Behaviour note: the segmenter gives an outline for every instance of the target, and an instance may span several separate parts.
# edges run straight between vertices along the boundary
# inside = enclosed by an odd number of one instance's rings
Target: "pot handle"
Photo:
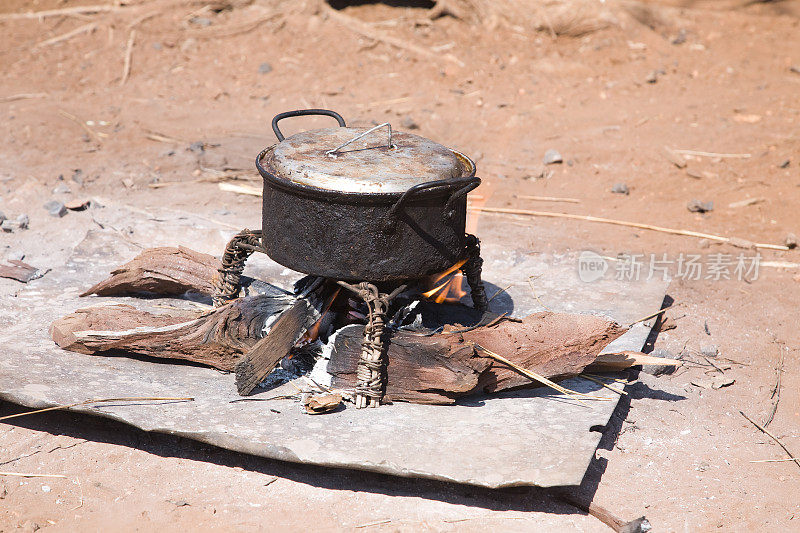
[[[278,122],[286,118],[311,115],[318,115],[329,116],[337,120],[340,127],[346,127],[345,121],[342,116],[335,112],[330,110],[320,109],[308,109],[304,110],[297,110],[284,112],[279,114],[274,117],[271,124],[278,141],[283,141],[285,137],[280,130],[278,126]]]
[[[464,182],[462,178],[452,178],[454,179],[438,180],[420,184],[413,186],[403,193],[390,209],[386,216],[386,222],[389,227],[393,226],[397,220],[397,214],[405,203],[414,195],[421,191],[437,187],[450,186]],[[447,222],[453,217],[454,211],[453,204],[460,198],[479,186],[481,182],[480,178],[474,176],[466,180],[466,184],[453,192],[448,199],[445,205],[444,217]]]

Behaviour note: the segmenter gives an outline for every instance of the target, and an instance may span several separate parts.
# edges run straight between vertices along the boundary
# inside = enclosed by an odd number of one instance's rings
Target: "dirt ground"
[[[584,35],[557,35],[506,22],[493,27],[448,16],[429,21],[424,2],[362,3],[337,12],[367,22],[350,27],[312,2],[176,1],[134,1],[109,12],[0,21],[0,145],[0,208],[10,220],[27,213],[30,229],[0,233],[0,258],[19,258],[41,268],[62,263],[70,249],[49,245],[53,233],[71,231],[77,243],[92,226],[91,209],[54,219],[41,205],[51,199],[105,198],[142,209],[160,208],[197,213],[236,227],[259,226],[260,199],[221,191],[216,182],[224,174],[238,184],[259,185],[252,158],[274,139],[268,123],[277,112],[298,108],[331,107],[357,126],[388,121],[475,157],[483,182],[474,204],[598,216],[776,244],[800,230],[800,2],[698,2],[632,4],[626,11],[613,1],[615,24]],[[579,493],[628,520],[645,514],[658,531],[800,531],[800,464],[754,460],[785,459],[787,454],[740,415],[741,411],[763,424],[772,410],[778,368],[782,367],[780,400],[768,430],[800,456],[800,366],[797,342],[800,251],[762,249],[757,279],[676,279],[668,290],[675,307],[665,313],[677,327],[659,334],[650,347],[695,361],[669,376],[640,374],[609,425]],[[493,491],[346,471],[318,469],[254,458],[85,416],[55,413],[0,422],[0,471],[71,474],[68,479],[0,477],[0,532],[46,528],[56,531],[226,529],[401,531],[437,530],[608,531],[599,521],[541,490]],[[576,220],[483,214],[477,222],[478,235],[515,234],[534,253],[596,252],[609,258],[626,253],[649,255],[754,256],[754,250],[691,237]],[[63,8],[99,2],[62,0],[6,0],[0,13]],[[680,169],[664,154],[664,147],[747,157],[691,156]],[[361,28],[424,48],[425,54],[358,34]],[[288,133],[327,124],[323,119],[299,119],[286,125]],[[692,384],[723,376],[736,382],[719,390]],[[21,284],[0,278],[0,297],[12,299]],[[542,168],[542,158],[548,149],[558,149],[565,162]],[[548,202],[519,198],[525,195],[577,198],[579,203]],[[688,201],[714,201],[713,212],[691,213]],[[0,415],[21,411],[21,407],[1,403]],[[611,193],[617,183],[626,183],[630,194]],[[135,243],[136,227],[119,231]],[[77,29],[72,37],[48,43]]]

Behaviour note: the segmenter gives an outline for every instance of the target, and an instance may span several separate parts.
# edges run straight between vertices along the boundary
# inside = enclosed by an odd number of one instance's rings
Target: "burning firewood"
[[[311,304],[304,298],[298,298],[284,311],[280,315],[267,334],[248,350],[235,367],[237,389],[240,395],[250,394],[291,350],[304,334],[318,319],[319,315]]]

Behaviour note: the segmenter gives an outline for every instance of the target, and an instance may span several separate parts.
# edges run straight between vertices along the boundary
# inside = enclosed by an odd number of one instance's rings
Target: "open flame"
[[[427,285],[433,287],[429,290],[421,294],[424,298],[432,299],[436,303],[458,303],[467,293],[463,287],[463,274],[458,270],[466,263],[466,259],[458,262],[443,272],[435,275],[429,278]]]
[[[308,329],[299,342],[301,345],[314,342],[319,338],[320,330],[327,313],[330,312],[330,309],[340,292],[341,288],[337,287],[327,299],[323,305],[320,318]]]

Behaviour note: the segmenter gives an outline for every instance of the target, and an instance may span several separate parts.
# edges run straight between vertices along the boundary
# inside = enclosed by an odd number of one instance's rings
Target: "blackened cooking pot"
[[[415,279],[447,269],[465,257],[465,229],[467,194],[480,184],[475,165],[467,156],[421,137],[406,133],[392,133],[389,123],[372,128],[348,128],[340,115],[330,110],[310,109],[278,114],[272,121],[272,128],[280,142],[263,150],[256,159],[256,165],[264,180],[262,242],[265,251],[273,260],[296,271],[346,281],[386,281]],[[307,131],[285,138],[278,127],[279,120],[303,115],[326,115],[336,119],[340,127]]]

